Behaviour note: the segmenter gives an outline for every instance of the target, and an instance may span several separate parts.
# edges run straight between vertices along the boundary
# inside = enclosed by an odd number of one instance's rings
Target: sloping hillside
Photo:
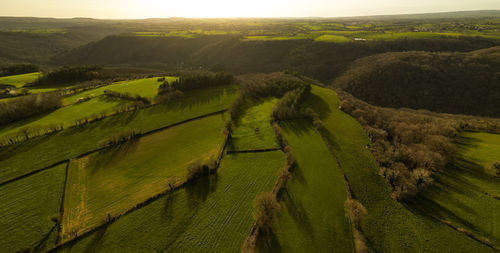
[[[334,86],[344,89],[355,96],[371,104],[387,107],[405,107],[417,109],[426,109],[438,112],[500,117],[500,47],[493,48],[466,53],[447,53],[409,52],[387,53],[371,56],[355,61],[347,72],[333,82]]]

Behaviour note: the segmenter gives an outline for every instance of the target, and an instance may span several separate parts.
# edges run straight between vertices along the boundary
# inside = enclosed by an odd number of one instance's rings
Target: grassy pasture
[[[238,121],[233,132],[232,137],[231,149],[236,150],[242,150],[261,149],[274,148],[278,147],[275,135],[270,123],[272,110],[278,99],[274,98],[259,101],[252,105],[245,111],[244,116],[240,119]]]
[[[342,43],[349,42],[353,41],[353,40],[341,35],[336,35],[324,34],[326,35],[322,35],[316,38],[315,37],[315,41],[328,42]]]
[[[411,207],[424,214],[430,214],[450,222],[457,227],[465,229],[480,237],[488,239],[494,245],[500,248],[500,200],[494,198],[494,196],[500,197],[500,178],[495,177],[493,171],[488,171],[488,166],[491,162],[500,160],[500,135],[485,133],[465,133],[456,139],[458,147],[458,155],[444,171],[436,175],[434,184],[416,198],[410,201]]]
[[[298,166],[292,170],[292,178],[287,182],[286,189],[280,196],[281,209],[279,214],[277,224],[273,227],[274,234],[268,236],[263,240],[259,242],[259,252],[355,252],[350,220],[345,216],[344,204],[347,199],[347,194],[340,170],[320,135],[309,122],[299,120],[291,122],[280,122],[285,137],[292,149],[293,154],[297,161]]]
[[[3,136],[15,133],[26,127],[33,127],[38,126],[42,127],[53,124],[61,124],[65,126],[73,124],[76,120],[104,112],[110,112],[114,111],[114,108],[120,105],[128,103],[128,101],[115,98],[97,97],[84,102],[63,107],[60,108],[49,113],[38,115],[0,127],[0,136]]]
[[[3,252],[16,252],[26,249],[54,245],[57,231],[56,223],[50,219],[60,217],[60,209],[66,172],[66,163],[58,166],[34,175],[0,187],[0,246]]]
[[[164,127],[185,120],[218,111],[228,108],[238,95],[237,86],[222,86],[186,92],[183,98],[167,104],[161,104],[140,110],[121,114],[80,127],[71,128],[54,134],[33,139],[23,143],[0,148],[0,183],[8,180],[66,159],[73,158],[81,154],[100,147],[99,143],[112,135],[123,131],[141,129],[145,132]]]
[[[72,104],[76,102],[79,98],[97,96],[103,95],[105,90],[110,90],[122,93],[129,93],[133,95],[138,95],[152,99],[157,95],[158,87],[164,82],[157,82],[158,77],[153,77],[155,78],[150,78],[133,80],[117,82],[106,86],[95,89],[92,89],[66,97],[64,103],[67,104]],[[166,81],[170,82],[176,80],[176,77],[165,77]]]
[[[495,252],[490,248],[481,244],[461,233],[428,217],[408,209],[403,205],[390,197],[391,193],[389,187],[378,173],[379,168],[369,150],[364,147],[371,142],[358,122],[348,115],[338,109],[339,101],[334,91],[313,85],[312,94],[307,103],[318,112],[328,132],[326,136],[336,155],[349,182],[354,197],[364,205],[368,212],[368,216],[362,224],[363,232],[368,241],[367,245],[376,252]]]
[[[183,124],[140,138],[136,141],[90,155],[77,160],[71,161],[68,178],[68,188],[66,189],[65,210],[63,221],[63,239],[67,239],[72,231],[76,231],[80,234],[100,224],[106,220],[107,215],[116,216],[125,212],[139,203],[168,189],[167,180],[171,177],[175,176],[179,182],[185,181],[188,166],[198,159],[205,165],[211,157],[216,157],[223,145],[224,138],[221,132],[224,125],[223,115],[216,115]]]
[[[100,252],[239,252],[241,246],[248,235],[253,225],[252,212],[252,203],[255,196],[261,192],[272,190],[276,177],[277,170],[286,164],[282,151],[274,151],[263,153],[230,154],[225,156],[217,172],[209,178],[195,182],[161,198],[127,215],[122,217],[112,224],[89,235],[61,249],[60,252],[84,252],[90,249]]]
[[[32,82],[38,79],[41,74],[40,72],[36,72],[32,73],[24,74],[10,76],[0,77],[0,84],[12,85],[16,87],[16,88],[20,88],[24,85]]]

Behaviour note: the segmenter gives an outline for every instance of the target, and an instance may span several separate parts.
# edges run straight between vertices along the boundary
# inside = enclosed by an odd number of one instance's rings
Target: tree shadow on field
[[[304,236],[314,243],[315,238],[314,235],[314,228],[311,223],[310,219],[304,207],[300,201],[295,200],[293,196],[289,192],[286,187],[280,194],[280,204],[285,206],[286,210],[300,229],[300,230]]]
[[[329,104],[320,97],[316,95],[311,93],[308,98],[307,100],[307,104],[309,104],[319,116],[320,119],[322,120],[326,119],[331,111],[330,108]]]
[[[115,162],[124,159],[128,155],[135,152],[138,149],[139,139],[137,138],[131,140],[114,146],[108,149],[103,150],[91,156],[89,162],[88,169],[89,167],[90,174],[94,174],[100,170],[104,170],[108,168]]]
[[[175,208],[174,208],[176,201],[176,197],[179,193],[175,191],[177,190],[172,190],[166,194],[164,201],[164,207],[162,210],[162,219],[165,221],[172,221],[175,216]]]
[[[257,238],[256,247],[258,252],[273,252],[271,253],[283,252],[283,250],[277,237],[273,230],[267,229],[259,231],[259,234]]]
[[[105,234],[110,223],[106,223],[104,226],[98,229],[93,233],[92,234],[92,238],[91,240],[86,247],[83,252],[87,253],[91,253],[97,252],[101,251],[99,249],[101,245],[102,247],[103,242],[103,238]]]
[[[185,187],[186,191],[188,195],[188,202],[190,206],[194,208],[198,205],[206,200],[209,194],[214,192],[216,190],[218,182],[218,176],[216,172],[215,172],[192,181],[188,182]]]

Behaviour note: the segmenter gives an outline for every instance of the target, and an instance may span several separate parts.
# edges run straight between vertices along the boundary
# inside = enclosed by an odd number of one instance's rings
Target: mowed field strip
[[[161,104],[135,111],[120,114],[80,127],[71,128],[54,134],[33,139],[23,143],[0,148],[0,182],[4,182],[43,168],[64,160],[74,158],[84,153],[100,148],[106,139],[115,134],[130,130],[140,130],[147,132],[190,119],[227,109],[238,95],[237,86],[231,85],[204,89],[188,92],[181,99],[165,104]]]
[[[368,246],[377,252],[495,252],[494,250],[447,226],[437,222],[433,219],[408,210],[403,204],[391,198],[391,192],[388,186],[378,174],[379,170],[378,165],[370,152],[366,147],[370,141],[360,124],[354,119],[339,109],[339,101],[334,90],[313,86],[312,93],[307,102],[319,115],[328,132],[326,137],[341,165],[350,185],[354,197],[366,207],[368,214],[367,218],[362,224],[362,230],[366,238],[369,238]]]
[[[347,193],[340,170],[318,131],[306,120],[280,122],[284,137],[290,146],[298,165],[292,169],[292,176],[287,182],[286,187],[279,197],[281,207],[276,224],[273,229],[274,234],[265,236],[258,244],[259,252],[355,252],[351,224],[345,213],[344,203],[347,199]]]
[[[496,177],[496,173],[489,168],[494,161],[500,161],[500,135],[496,134],[466,132],[457,138],[458,152],[455,159],[449,164],[445,170],[437,175],[433,184],[416,198],[412,202],[412,207],[416,210],[449,222],[458,228],[465,229],[479,238],[485,239],[500,249],[500,200],[494,197],[500,197],[500,178]]]
[[[132,95],[140,95],[140,96],[152,99],[158,94],[158,90],[159,86],[164,82],[162,81],[158,82],[159,77],[152,77],[154,78],[149,78],[133,80],[117,82],[106,86],[93,89],[89,90],[69,96],[64,99],[64,104],[72,104],[76,102],[81,98],[98,96],[103,95],[105,90],[110,90],[122,93],[129,93]],[[176,77],[164,77],[166,81],[171,82],[178,79]]]
[[[46,244],[50,244],[54,245],[58,230],[55,220],[60,219],[60,210],[66,174],[66,163],[40,173],[17,181],[11,184],[0,187],[0,247],[2,252],[18,252],[28,248],[37,247],[42,248]]]
[[[69,239],[71,233],[81,234],[103,223],[110,214],[113,218],[119,215],[150,198],[169,189],[167,182],[169,178],[176,177],[178,182],[185,182],[188,166],[199,159],[205,165],[211,157],[216,158],[224,144],[224,138],[222,131],[224,124],[224,115],[221,114],[193,121],[151,134],[118,146],[92,154],[70,162],[68,181],[64,206],[64,213],[62,235],[63,240]]]
[[[275,135],[270,123],[272,110],[278,100],[275,98],[271,98],[260,101],[258,101],[247,109],[242,117],[237,122],[234,130],[232,134],[232,142],[230,148],[235,151],[277,148],[279,147],[277,143]]]
[[[259,153],[231,154],[225,155],[217,172],[209,178],[202,179],[179,189],[156,200],[145,206],[122,217],[110,225],[102,228],[62,248],[57,252],[85,252],[90,249],[97,252],[239,252],[242,245],[253,225],[252,214],[253,210],[252,203],[255,196],[261,192],[271,191],[276,180],[276,172],[286,164],[284,155],[280,150],[271,152]]]

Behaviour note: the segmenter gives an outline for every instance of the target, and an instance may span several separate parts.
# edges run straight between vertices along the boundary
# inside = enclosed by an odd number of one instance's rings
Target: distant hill
[[[349,17],[344,18],[340,17],[339,19],[348,19],[352,18],[359,19],[374,19],[372,20],[379,19],[462,19],[467,18],[465,19],[472,18],[500,18],[500,10],[476,10],[474,11],[465,11],[447,12],[425,13],[406,14],[386,15],[367,16]]]
[[[333,82],[334,86],[338,87],[371,104],[387,107],[405,107],[419,109],[427,109],[433,111],[440,112],[500,117],[500,46],[467,53],[400,52],[379,54],[360,59],[354,62],[349,70]]]
[[[149,65],[162,66],[166,68],[205,68],[228,71],[235,73],[270,72],[288,69],[324,81],[329,81],[344,71],[352,61],[365,56],[386,52],[415,50],[432,51],[468,51],[495,46],[494,42],[476,38],[444,39],[404,39],[392,41],[373,41],[357,43],[324,43],[307,40],[248,41],[242,39],[238,36],[226,35],[224,36],[204,36],[197,38],[122,36],[110,36],[100,41],[77,48],[54,58],[53,62],[59,64],[93,64],[145,66]]]

